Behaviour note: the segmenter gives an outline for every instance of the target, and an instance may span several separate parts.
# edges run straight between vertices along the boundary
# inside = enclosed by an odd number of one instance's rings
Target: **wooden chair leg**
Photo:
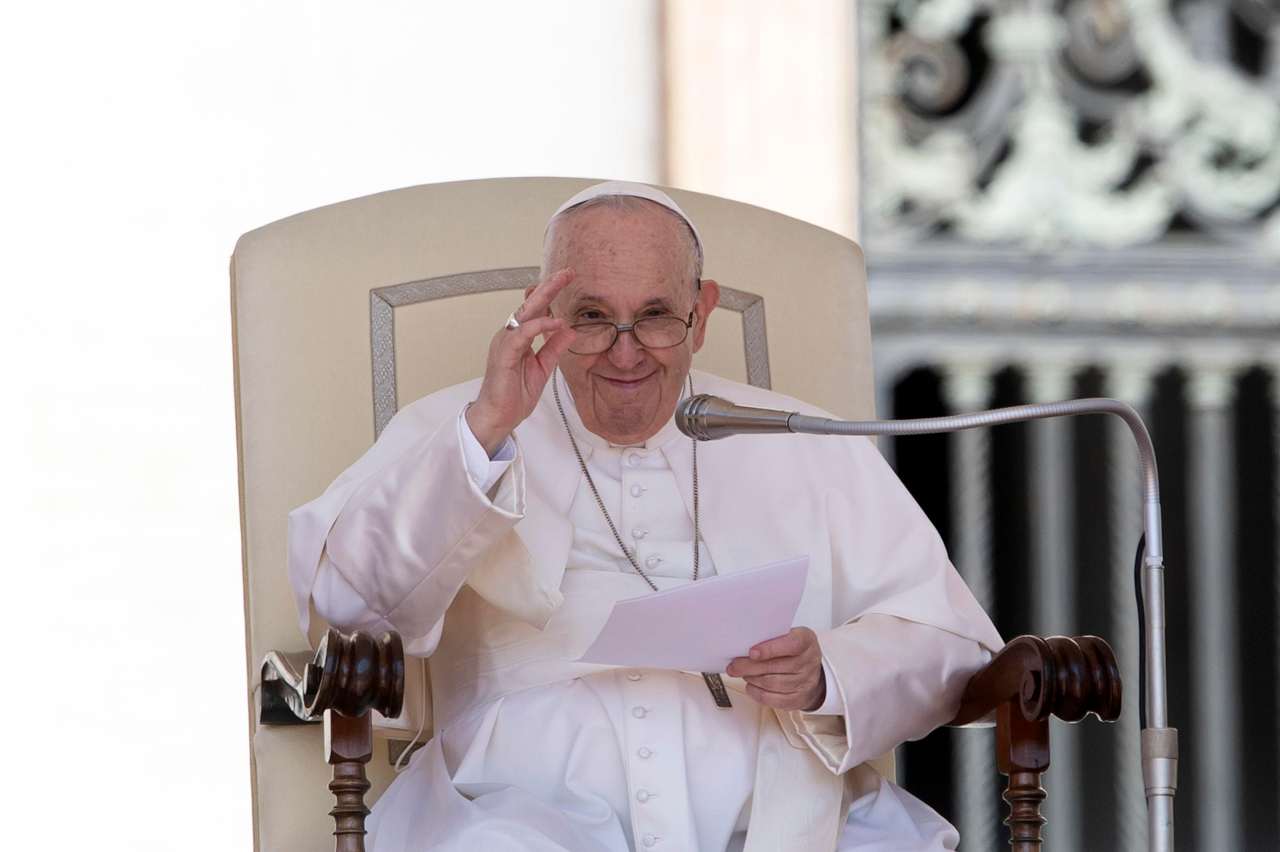
[[[1009,814],[1004,822],[1010,829],[1010,842],[1013,852],[1039,852],[1042,848],[1041,830],[1046,821],[1039,811],[1046,794],[1040,783],[1041,774],[1049,767],[1049,720],[1028,721],[1024,718],[1016,702],[1006,702],[999,707],[997,714],[997,759],[999,771],[1009,777],[1003,797],[1009,806]]]
[[[325,759],[333,768],[333,778],[329,787],[337,802],[330,814],[335,821],[336,852],[364,852],[365,818],[369,813],[364,796],[371,787],[364,768],[372,756],[372,709],[391,719],[400,716],[405,686],[405,659],[403,643],[398,633],[388,632],[377,638],[360,630],[348,635],[330,627],[307,663],[307,653],[291,654],[272,651],[265,656],[261,671],[261,724],[306,724],[323,721]]]
[[[328,786],[337,801],[330,813],[335,822],[335,852],[365,852],[364,837],[366,833],[365,818],[369,812],[363,797],[370,787],[364,766],[372,757],[372,720],[368,711],[354,718],[343,715],[333,710],[325,710],[324,715],[326,761],[333,766],[333,779]]]

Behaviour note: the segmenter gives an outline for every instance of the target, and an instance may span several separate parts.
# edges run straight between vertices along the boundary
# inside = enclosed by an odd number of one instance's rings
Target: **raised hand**
[[[549,316],[549,306],[556,295],[574,279],[573,269],[561,269],[526,293],[526,301],[512,314],[519,323],[518,328],[501,328],[491,341],[482,385],[476,400],[467,410],[466,420],[473,433],[491,457],[516,427],[531,413],[558,361],[573,341],[575,333],[566,321]],[[531,345],[540,334],[546,338],[542,347],[535,353]]]
[[[726,669],[727,674],[746,680],[748,696],[758,702],[778,709],[810,711],[818,709],[826,698],[826,688],[821,651],[815,632],[805,627],[796,627],[784,635],[761,642],[751,648],[747,657],[735,658]]]

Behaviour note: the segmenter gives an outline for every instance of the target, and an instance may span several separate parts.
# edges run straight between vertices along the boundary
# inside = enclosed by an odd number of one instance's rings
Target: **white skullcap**
[[[596,198],[611,196],[628,196],[644,199],[658,204],[671,211],[681,218],[688,226],[693,235],[699,257],[703,254],[702,241],[695,225],[674,200],[660,190],[645,184],[623,181],[607,181],[589,187],[579,192],[563,203],[552,216],[548,224],[558,216],[571,208]]]

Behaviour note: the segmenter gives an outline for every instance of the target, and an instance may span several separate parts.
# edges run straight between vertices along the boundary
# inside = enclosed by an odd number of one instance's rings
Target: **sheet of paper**
[[[600,633],[580,660],[586,662],[641,668],[654,668],[701,672],[722,672],[733,658],[746,655],[751,647],[761,641],[785,634],[790,630],[805,586],[808,564],[807,556],[727,574],[617,602]]]

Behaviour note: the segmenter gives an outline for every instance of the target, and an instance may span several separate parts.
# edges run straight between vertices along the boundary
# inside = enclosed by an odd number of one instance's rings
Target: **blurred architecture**
[[[1144,413],[1159,452],[1165,513],[1171,722],[1182,730],[1176,840],[1180,850],[1273,848],[1280,831],[1280,648],[1280,523],[1280,0],[815,0],[785,12],[759,0],[672,3],[661,6],[665,118],[664,182],[761,204],[858,238],[867,252],[880,415],[910,417],[1085,395],[1121,397]],[[907,438],[882,447],[947,539],[953,557],[1005,633],[1090,632],[1110,638],[1122,660],[1129,690],[1120,724],[1054,728],[1047,838],[1056,850],[1145,849],[1145,807],[1138,761],[1137,636],[1132,574],[1140,524],[1136,453],[1118,423],[1079,419],[947,436]],[[1000,849],[1005,835],[988,731],[943,731],[903,749],[900,774],[908,786],[958,823],[969,849]]]
[[[861,238],[868,257],[881,414],[899,418],[1085,395],[1118,396],[1140,409],[1152,427],[1161,464],[1168,568],[1171,722],[1183,732],[1177,817],[1178,849],[1272,849],[1277,832],[1277,589],[1277,466],[1280,429],[1280,4],[1272,0],[864,0],[860,5]],[[1047,836],[1054,850],[1145,849],[1144,805],[1138,760],[1137,655],[1132,562],[1140,532],[1138,484],[1131,441],[1114,423],[1060,421],[945,437],[902,439],[887,452],[949,540],[953,558],[1006,634],[1086,631],[1109,637],[1121,658],[1128,688],[1124,717],[1116,726],[1055,727]],[[990,739],[981,732],[943,732],[903,750],[905,783],[956,820],[970,849],[1002,846]]]

